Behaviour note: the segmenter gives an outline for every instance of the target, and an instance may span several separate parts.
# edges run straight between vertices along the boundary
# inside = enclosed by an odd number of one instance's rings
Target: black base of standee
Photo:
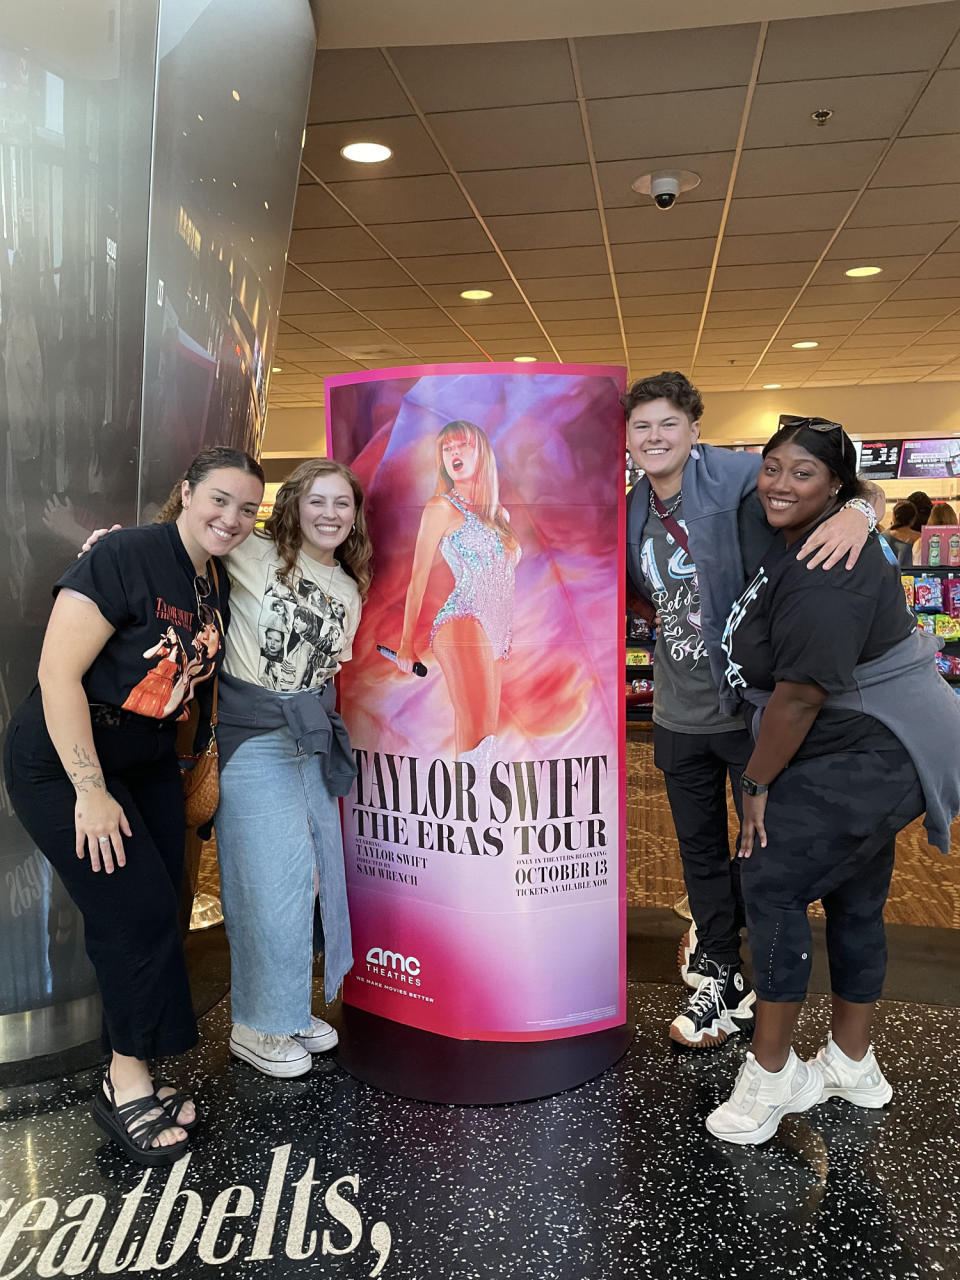
[[[427,1032],[345,1005],[338,1021],[340,1036],[337,1058],[340,1066],[352,1076],[391,1094],[420,1101],[461,1105],[499,1105],[542,1098],[573,1088],[596,1077],[623,1057],[636,1032],[629,1024],[585,1035],[547,1041],[523,1042],[499,1042],[455,1039]]]

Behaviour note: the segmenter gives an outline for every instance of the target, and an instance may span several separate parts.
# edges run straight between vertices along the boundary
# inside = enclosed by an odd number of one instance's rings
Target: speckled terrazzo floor
[[[761,1278],[900,1280],[960,1276],[960,1141],[955,1088],[960,1072],[960,1012],[898,1003],[884,1005],[877,1033],[878,1052],[897,1093],[888,1112],[865,1113],[835,1100],[784,1122],[775,1141],[760,1149],[728,1147],[707,1137],[702,1118],[731,1088],[745,1046],[732,1043],[710,1056],[674,1055],[662,1034],[683,993],[680,987],[630,981],[630,1011],[639,1033],[624,1059],[593,1083],[551,1099],[501,1108],[450,1108],[402,1101],[354,1081],[330,1059],[317,1058],[310,1077],[275,1083],[226,1055],[227,1002],[204,1017],[202,1043],[187,1061],[207,1116],[188,1161],[148,1176],[124,1162],[86,1115],[93,1073],[0,1094],[0,1277],[162,1272],[172,1277],[384,1276],[390,1280],[573,1280]],[[815,1050],[827,1003],[817,996],[804,1014],[798,1048]]]

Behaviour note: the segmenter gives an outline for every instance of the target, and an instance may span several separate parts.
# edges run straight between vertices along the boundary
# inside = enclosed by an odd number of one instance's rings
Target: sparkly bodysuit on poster
[[[516,565],[519,560],[519,548],[515,556],[505,552],[499,534],[485,524],[450,492],[444,495],[464,517],[464,523],[441,540],[440,551],[454,576],[455,584],[453,590],[436,615],[431,630],[431,646],[439,628],[453,618],[476,618],[484,629],[496,659],[509,657],[512,641],[514,586]]]

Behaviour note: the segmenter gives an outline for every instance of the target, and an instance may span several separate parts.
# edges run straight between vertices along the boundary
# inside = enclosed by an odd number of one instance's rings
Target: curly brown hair
[[[265,475],[259,464],[248,453],[226,446],[211,446],[201,451],[193,460],[182,477],[176,482],[169,496],[154,518],[156,523],[174,523],[183,510],[182,495],[182,486],[185,481],[192,489],[213,471],[220,469],[235,469],[254,476],[263,484]]]
[[[704,412],[703,400],[699,392],[683,374],[677,371],[664,371],[659,374],[636,381],[620,400],[627,419],[639,405],[665,398],[677,409],[686,414],[692,422],[699,422]]]
[[[281,557],[280,577],[285,581],[294,569],[302,544],[302,533],[299,514],[300,499],[307,493],[318,478],[329,475],[339,475],[350,484],[355,499],[355,519],[353,528],[347,538],[334,550],[335,559],[356,583],[362,598],[366,596],[372,577],[373,550],[365,520],[363,492],[357,477],[346,465],[326,458],[315,458],[300,464],[283,483],[276,496],[272,513],[265,523],[263,531],[257,530],[257,535],[273,540]]]

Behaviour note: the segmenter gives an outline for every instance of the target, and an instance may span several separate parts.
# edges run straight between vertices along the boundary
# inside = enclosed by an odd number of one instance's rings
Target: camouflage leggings
[[[889,749],[831,754],[791,763],[771,786],[765,817],[768,844],[742,863],[742,885],[757,994],[763,1000],[781,1002],[804,1000],[811,970],[812,942],[806,907],[820,898],[826,914],[826,937],[833,992],[854,1003],[871,1003],[881,997],[887,958],[883,913],[893,867],[896,834],[925,810],[924,798],[916,769],[903,747],[891,734]]]

